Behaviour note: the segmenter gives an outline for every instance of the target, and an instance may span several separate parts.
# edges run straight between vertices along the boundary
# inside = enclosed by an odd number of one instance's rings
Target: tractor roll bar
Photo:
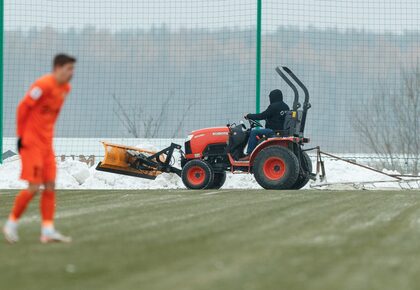
[[[283,65],[283,70],[289,74],[292,78],[301,88],[304,91],[305,97],[303,105],[303,112],[302,116],[301,123],[300,131],[303,133],[305,127],[307,112],[311,107],[311,105],[309,102],[309,92],[307,88],[303,83],[288,67],[284,66]]]
[[[284,66],[283,65],[283,70],[287,72],[297,84],[301,87],[304,92],[305,96],[304,105],[305,107],[305,105],[310,107],[309,100],[309,92],[305,85],[303,83],[288,67]]]
[[[276,67],[276,71],[282,78],[292,89],[294,93],[293,111],[297,111],[297,109],[301,107],[301,104],[299,102],[299,93],[296,87],[288,78],[280,69],[279,67]]]

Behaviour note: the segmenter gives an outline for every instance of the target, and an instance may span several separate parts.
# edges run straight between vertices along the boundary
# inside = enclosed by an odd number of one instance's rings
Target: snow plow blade
[[[154,180],[159,175],[164,172],[171,173],[175,173],[180,177],[181,170],[170,165],[175,148],[176,149],[181,150],[181,145],[173,143],[168,147],[158,152],[140,149],[135,147],[109,143],[105,142],[102,142],[105,150],[104,160],[97,165],[96,170],[112,173],[150,179]]]

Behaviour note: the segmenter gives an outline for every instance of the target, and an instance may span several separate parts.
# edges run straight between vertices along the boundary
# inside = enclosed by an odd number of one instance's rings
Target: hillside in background
[[[74,89],[65,106],[57,130],[58,137],[131,137],[118,118],[120,113],[112,96],[119,100],[127,112],[138,119],[140,132],[145,132],[147,126],[156,126],[155,137],[184,137],[193,129],[224,124],[240,120],[244,114],[255,110],[255,31],[235,29],[208,30],[200,29],[181,29],[174,32],[164,25],[146,30],[127,30],[114,32],[88,27],[81,30],[71,29],[63,33],[50,28],[22,31],[5,31],[4,68],[5,137],[14,136],[15,106],[35,77],[48,71],[52,55],[63,50],[76,55],[79,61],[73,85]],[[312,108],[310,112],[306,133],[316,145],[338,152],[368,152],[351,125],[356,111],[369,113],[369,108],[363,104],[383,86],[397,89],[400,85],[400,69],[409,67],[417,63],[420,55],[420,33],[408,32],[401,34],[379,34],[356,30],[341,31],[310,28],[303,30],[287,27],[280,27],[275,31],[263,35],[262,63],[262,109],[267,105],[269,90],[276,88],[283,88],[288,103],[292,103],[292,93],[281,81],[273,69],[278,65],[286,65],[293,69],[310,88]]]

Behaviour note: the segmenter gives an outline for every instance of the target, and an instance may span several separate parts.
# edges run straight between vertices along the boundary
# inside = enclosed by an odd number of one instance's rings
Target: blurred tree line
[[[255,31],[242,29],[181,29],[174,31],[164,25],[145,29],[111,31],[89,26],[79,30],[58,31],[48,27],[41,29],[34,28],[28,31],[5,31],[4,80],[5,136],[14,136],[15,110],[17,103],[34,78],[48,71],[52,54],[63,51],[74,54],[79,60],[71,94],[58,124],[57,135],[63,137],[128,137],[133,136],[116,108],[124,108],[128,112],[135,110],[130,120],[139,120],[144,128],[137,132],[135,136],[170,137],[184,137],[192,130],[201,127],[223,125],[228,122],[239,121],[245,113],[255,111]],[[312,108],[309,113],[306,132],[314,144],[321,145],[324,149],[338,153],[368,153],[376,150],[361,141],[359,128],[354,125],[354,119],[359,118],[355,111],[365,116],[372,108],[368,101],[386,86],[390,90],[397,90],[406,79],[399,69],[411,70],[420,56],[420,32],[407,32],[400,34],[381,34],[359,30],[349,30],[279,27],[273,32],[264,33],[262,43],[262,110],[268,103],[267,93],[274,88],[284,89],[286,102],[292,102],[292,93],[280,80],[274,70],[277,65],[287,65],[295,71],[310,89]],[[396,124],[393,119],[385,118],[376,124],[378,132]],[[392,110],[393,103],[385,103],[386,108]],[[149,123],[153,128],[146,130]]]

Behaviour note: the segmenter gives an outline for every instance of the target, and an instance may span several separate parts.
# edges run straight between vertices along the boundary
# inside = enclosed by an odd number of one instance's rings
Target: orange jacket
[[[54,133],[54,127],[59,113],[67,95],[71,89],[70,83],[59,85],[52,74],[47,74],[34,82],[18,106],[17,113],[17,136],[22,139],[24,146],[33,144],[40,145],[51,145]]]

